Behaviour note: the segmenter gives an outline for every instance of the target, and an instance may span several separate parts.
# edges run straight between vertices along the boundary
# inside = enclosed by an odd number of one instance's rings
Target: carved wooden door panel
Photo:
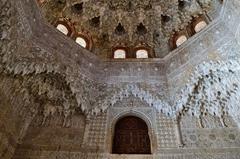
[[[150,154],[151,152],[149,135],[148,134],[148,128],[145,122],[141,119],[136,117],[131,116],[120,119],[115,126],[115,131],[113,143],[113,153],[120,154]]]

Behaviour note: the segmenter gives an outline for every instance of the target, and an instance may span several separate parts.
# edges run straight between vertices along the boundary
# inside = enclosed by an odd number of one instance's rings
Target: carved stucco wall
[[[143,63],[139,61],[135,62],[122,62],[116,63],[109,61],[101,62],[93,55],[77,46],[52,28],[42,23],[36,6],[33,1],[27,0],[19,1],[2,1],[4,5],[0,4],[4,8],[2,13],[5,18],[1,24],[1,55],[1,106],[0,152],[1,158],[11,158],[17,145],[19,145],[14,158],[79,158],[83,159],[104,158],[122,158],[109,154],[111,141],[112,119],[116,120],[120,112],[126,115],[130,112],[146,119],[152,132],[151,140],[156,140],[152,146],[154,150],[155,156],[149,156],[145,158],[210,158],[239,158],[239,131],[237,127],[240,122],[238,105],[239,93],[239,60],[238,32],[234,40],[234,33],[226,29],[228,23],[224,20],[233,6],[237,7],[238,1],[228,1],[224,4],[231,5],[222,14],[222,18],[213,23],[202,33],[192,38],[189,42],[171,53],[168,57]],[[208,85],[210,80],[217,80],[220,76],[220,80],[213,85],[214,89],[210,86],[208,87],[213,96],[208,94],[201,88]],[[215,101],[216,92],[223,90],[222,99],[228,101],[221,105],[220,100]],[[202,107],[197,101],[208,96],[213,105],[205,101],[206,106]],[[16,7],[8,7],[11,3]],[[221,85],[227,86],[221,90]],[[208,112],[206,116],[200,113],[204,113]],[[193,111],[195,115],[190,117]],[[212,76],[210,69],[214,72]],[[197,91],[192,91],[194,87]],[[190,101],[188,97],[193,97]],[[61,135],[61,140],[57,137]],[[183,114],[180,118],[179,113]],[[218,67],[223,69],[217,70]],[[203,61],[207,61],[204,65]]]
[[[29,127],[27,131],[27,134],[22,141],[21,146],[21,151],[18,150],[17,155],[22,158],[28,158],[28,150],[40,151],[38,156],[42,156],[41,152],[48,151],[58,151],[56,152],[65,151],[82,151],[83,142],[84,138],[85,124],[85,117],[82,115],[76,114],[78,115],[74,115],[71,119],[71,122],[68,127],[62,127],[62,118],[55,116],[57,117],[52,117],[49,121],[49,122],[42,125],[41,117],[36,116],[32,123]]]
[[[28,107],[31,105],[37,104],[26,94],[30,93],[26,90],[21,90],[22,80],[21,78],[15,77],[7,73],[2,73],[4,72],[3,65],[4,59],[6,58],[5,53],[12,54],[16,53],[19,49],[18,44],[21,45],[22,41],[25,37],[20,37],[16,40],[16,35],[18,35],[23,29],[17,18],[18,14],[18,10],[12,5],[10,1],[1,1],[0,6],[0,13],[1,17],[0,29],[1,36],[0,41],[1,63],[0,67],[1,77],[0,76],[1,82],[0,96],[1,100],[0,105],[1,110],[0,115],[0,158],[11,158],[13,155],[16,147],[19,142],[25,135],[26,130],[32,119],[35,113],[34,111],[34,107]]]
[[[85,130],[83,145],[83,149],[75,154],[70,151],[69,156],[81,157],[92,158],[100,158],[107,155],[110,151],[111,142],[112,128],[117,119],[123,115],[134,115],[142,117],[148,124],[153,135],[150,135],[152,141],[157,141],[152,146],[157,156],[163,154],[166,156],[175,156],[171,153],[181,153],[181,155],[176,155],[176,158],[184,154],[185,157],[204,157],[201,151],[206,151],[206,148],[217,148],[219,151],[211,151],[207,152],[207,156],[211,155],[217,157],[221,149],[224,149],[222,156],[226,156],[226,158],[232,158],[238,150],[234,148],[239,146],[239,131],[237,127],[239,112],[237,105],[233,100],[227,101],[226,105],[218,105],[221,109],[225,110],[229,109],[229,114],[234,115],[233,117],[225,115],[214,106],[227,99],[226,97],[232,98],[235,94],[235,90],[229,90],[229,86],[235,82],[238,82],[234,79],[235,73],[238,78],[239,65],[236,63],[229,63],[209,62],[211,63],[202,64],[197,67],[191,83],[185,88],[195,87],[193,93],[183,89],[182,95],[183,97],[192,96],[192,100],[186,102],[184,98],[180,98],[184,108],[180,109],[182,115],[177,119],[180,123],[180,133],[173,116],[166,117],[166,114],[160,114],[161,110],[164,113],[163,109],[158,109],[147,103],[147,100],[141,98],[140,91],[135,94],[130,94],[121,98],[117,97],[115,98],[120,99],[109,108],[108,116],[105,112],[97,116],[88,116],[87,123]],[[214,100],[214,96],[210,96],[210,102],[216,102],[211,105],[204,100],[207,90],[198,89],[202,86],[206,88],[207,84],[213,80],[215,80],[215,73],[218,81],[220,82],[215,81],[215,85],[222,84],[227,87],[222,91],[223,96],[223,100]],[[35,157],[36,154],[45,155],[46,151],[31,151],[28,149],[24,151],[24,144],[23,146],[17,153],[18,158],[23,155]],[[207,106],[199,107],[195,100],[195,105],[193,105],[194,99],[198,100],[199,97]],[[54,156],[63,157],[63,152],[68,150],[63,148],[61,153],[54,153]],[[196,154],[192,154],[191,150],[193,147],[197,148]],[[191,111],[194,112],[196,116],[189,117],[188,114],[192,115]],[[230,92],[227,96],[223,94],[225,90]],[[231,80],[227,84],[226,80],[228,76]],[[210,89],[210,93],[214,93],[215,89]],[[177,148],[183,144],[183,149]],[[205,114],[200,114],[202,110]],[[226,155],[232,151],[231,155]],[[221,89],[218,85],[217,90]],[[132,89],[131,93],[136,92]],[[233,101],[233,107],[230,107]],[[237,97],[240,93],[236,93]],[[171,151],[167,151],[170,147]]]
[[[210,117],[206,117],[206,121],[208,121],[208,126],[207,124],[206,128],[201,128],[197,125],[198,123],[196,117],[194,120],[194,117],[188,116],[185,120],[181,121],[181,130],[183,143],[185,147],[194,148],[205,148],[209,147],[213,148],[234,147],[239,147],[239,131],[237,127],[235,127],[223,128],[219,122],[213,117],[209,116]]]
[[[192,72],[196,66],[204,61],[206,62],[211,60],[215,61],[219,60],[223,60],[223,61],[231,59],[238,60],[239,58],[239,32],[238,27],[239,29],[239,1],[225,1],[223,10],[221,12],[221,16],[207,28],[204,32],[208,34],[203,34],[198,36],[194,36],[186,46],[182,48],[180,47],[175,53],[173,52],[169,59],[168,67],[167,72],[167,78],[169,86],[169,94],[173,95],[187,83],[190,76]]]

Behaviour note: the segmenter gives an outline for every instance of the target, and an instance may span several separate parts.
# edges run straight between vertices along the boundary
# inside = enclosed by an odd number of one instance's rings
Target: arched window
[[[58,24],[56,28],[58,29],[56,30],[58,30],[64,34],[67,35],[69,34],[69,30],[68,29],[65,25],[61,24]]]
[[[140,49],[136,51],[136,58],[148,58],[148,51],[144,49]]]
[[[148,128],[146,123],[141,119],[137,117],[132,116],[128,116],[121,119],[116,123],[115,127],[114,136],[113,140],[112,153],[117,154],[151,154],[151,150],[150,139],[148,133]]]
[[[87,41],[83,38],[79,36],[80,37],[77,37],[75,41],[77,42],[75,43],[77,43],[81,46],[85,48],[87,48]]]
[[[176,46],[178,47],[183,44],[183,43],[187,41],[187,37],[184,35],[182,35],[178,37],[176,41]]]
[[[126,51],[123,49],[118,49],[114,51],[114,58],[117,59],[122,59],[126,58]]]
[[[194,29],[197,34],[199,32],[207,26],[207,23],[206,22],[202,20],[203,21],[198,22],[195,26]]]

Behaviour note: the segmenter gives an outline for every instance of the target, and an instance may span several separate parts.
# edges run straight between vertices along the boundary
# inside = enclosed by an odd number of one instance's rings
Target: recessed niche
[[[72,6],[72,10],[74,13],[81,14],[83,11],[83,3],[77,3]]]
[[[166,23],[170,21],[171,19],[171,17],[167,15],[161,15],[162,23]]]
[[[99,27],[100,25],[100,16],[96,17],[95,17],[90,20],[90,25],[93,27]]]
[[[115,30],[115,33],[118,35],[122,35],[126,33],[125,29],[124,28],[121,23],[119,23]]]
[[[184,8],[185,6],[185,2],[183,0],[179,0],[178,3],[180,9]]]
[[[137,34],[142,35],[146,34],[147,32],[147,30],[145,26],[141,23],[137,26]]]
[[[178,3],[179,9],[183,9],[188,6],[189,6],[191,2],[189,2],[185,0],[178,0]]]

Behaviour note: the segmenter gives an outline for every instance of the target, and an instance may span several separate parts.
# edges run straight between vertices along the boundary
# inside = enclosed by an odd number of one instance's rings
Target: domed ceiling
[[[214,14],[221,4],[221,0],[38,0],[39,5],[48,22],[52,24],[56,27],[58,23],[68,25],[69,31],[68,36],[74,40],[79,36],[82,36],[87,42],[87,47],[90,51],[103,58],[112,58],[114,50],[120,48],[126,50],[128,57],[133,58],[135,50],[142,47],[149,52],[149,57],[161,58],[165,56],[175,48],[177,47],[171,42],[174,42],[174,38],[180,35],[186,35],[186,37],[190,37],[195,34],[193,28],[193,24],[197,21],[205,21],[207,24],[217,17],[212,15]]]

